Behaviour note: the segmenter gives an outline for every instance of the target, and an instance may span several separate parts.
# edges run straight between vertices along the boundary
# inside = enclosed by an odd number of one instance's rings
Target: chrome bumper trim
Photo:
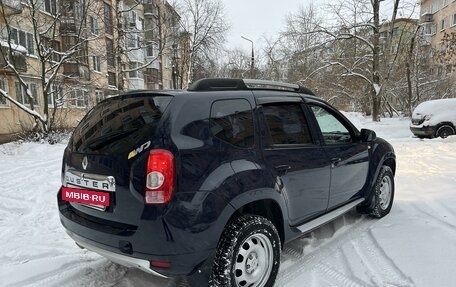
[[[150,262],[146,260],[132,257],[120,254],[103,249],[95,246],[89,243],[88,240],[70,231],[66,230],[68,234],[75,242],[78,246],[89,250],[99,254],[104,257],[105,257],[111,261],[126,267],[137,268],[148,273],[158,277],[164,278],[168,278],[168,277],[157,272],[151,269],[150,268]]]

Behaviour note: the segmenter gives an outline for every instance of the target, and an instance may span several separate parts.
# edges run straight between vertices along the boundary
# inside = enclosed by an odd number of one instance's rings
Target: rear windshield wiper
[[[135,128],[126,130],[119,131],[115,131],[102,136],[96,138],[92,140],[91,140],[87,143],[87,147],[93,150],[99,149],[101,147],[108,144],[125,137],[129,135],[138,130],[138,128]]]

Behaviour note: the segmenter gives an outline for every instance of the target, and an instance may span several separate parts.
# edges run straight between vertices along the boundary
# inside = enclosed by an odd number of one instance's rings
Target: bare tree
[[[191,35],[190,47],[189,52],[188,79],[189,83],[197,79],[195,76],[198,68],[202,68],[207,63],[213,60],[214,55],[213,53],[215,49],[221,47],[225,40],[225,36],[228,29],[228,25],[225,19],[223,3],[219,0],[180,0],[180,13],[182,17],[182,25]]]
[[[312,20],[308,15],[312,15],[312,9],[310,8],[294,17],[296,19],[304,19],[306,30],[299,30],[289,25],[286,34],[295,39],[302,38],[306,40],[312,35],[319,35],[312,38],[315,44],[310,44],[306,41],[302,41],[304,48],[299,49],[300,53],[307,51],[306,56],[297,56],[301,60],[312,55],[320,55],[319,59],[312,61],[319,64],[318,68],[305,64],[308,70],[304,72],[300,81],[315,84],[314,78],[318,77],[320,71],[330,72],[332,76],[330,84],[324,78],[322,86],[326,89],[333,89],[348,97],[354,91],[359,94],[364,94],[370,103],[370,110],[374,121],[379,121],[383,105],[382,100],[392,71],[391,67],[397,60],[398,50],[393,48],[392,39],[398,11],[400,0],[394,0],[390,27],[380,20],[380,5],[383,0],[351,0],[349,1],[335,1],[328,5],[329,15],[333,15],[331,22],[322,24]],[[359,98],[363,107],[367,107],[363,102],[362,96],[354,94],[355,98]],[[381,29],[384,35],[381,41]],[[395,42],[396,47],[402,44]],[[292,17],[290,22],[295,22]],[[323,52],[324,57],[320,57]]]
[[[78,8],[73,6],[75,2],[67,2],[71,5],[57,7],[57,1],[51,1],[45,7],[43,1],[35,0],[27,1],[27,5],[22,5],[20,1],[13,1],[0,0],[0,18],[3,23],[3,37],[6,41],[6,46],[3,41],[0,51],[0,57],[5,69],[10,70],[16,80],[16,90],[22,91],[22,99],[16,99],[4,91],[0,89],[0,97],[4,97],[34,119],[34,128],[46,134],[53,129],[56,120],[57,108],[63,101],[63,95],[60,88],[64,81],[69,80],[75,81],[77,79],[68,74],[63,73],[63,67],[68,62],[81,63],[87,60],[87,43],[90,39],[87,35],[85,19],[74,21],[77,17],[72,17],[72,23],[67,22],[69,14],[78,12],[85,16],[90,9],[94,9],[94,0],[84,0]],[[39,77],[39,89],[43,96],[43,102],[37,108],[37,88],[29,84],[27,80],[31,74]],[[25,59],[25,54],[30,54],[37,58],[32,64]],[[10,7],[14,2],[18,5],[15,10]],[[18,30],[24,27],[28,32]],[[64,38],[70,33],[71,37]]]

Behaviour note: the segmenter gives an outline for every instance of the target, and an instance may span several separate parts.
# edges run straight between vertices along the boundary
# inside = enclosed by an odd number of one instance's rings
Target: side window
[[[313,144],[309,129],[302,110],[300,104],[294,103],[284,104],[263,105],[263,112],[268,130],[269,134],[269,140],[272,145],[292,145]]]
[[[311,108],[316,118],[326,144],[335,144],[348,143],[352,142],[352,138],[348,129],[344,126],[342,122],[340,121],[333,115],[322,107],[316,106],[311,105]]]
[[[215,101],[212,105],[210,119],[210,128],[212,133],[216,138],[241,148],[249,148],[254,146],[254,136],[253,115],[250,103],[244,99],[234,99],[232,100],[225,100]]]

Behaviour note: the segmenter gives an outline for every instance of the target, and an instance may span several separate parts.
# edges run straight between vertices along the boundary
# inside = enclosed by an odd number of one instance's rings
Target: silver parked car
[[[438,137],[445,138],[452,135],[455,135],[456,119],[456,98],[452,98],[450,99],[443,99],[427,101],[420,104],[414,109],[412,116],[412,122],[410,126],[411,131],[415,136],[423,138],[426,137],[431,138]]]

